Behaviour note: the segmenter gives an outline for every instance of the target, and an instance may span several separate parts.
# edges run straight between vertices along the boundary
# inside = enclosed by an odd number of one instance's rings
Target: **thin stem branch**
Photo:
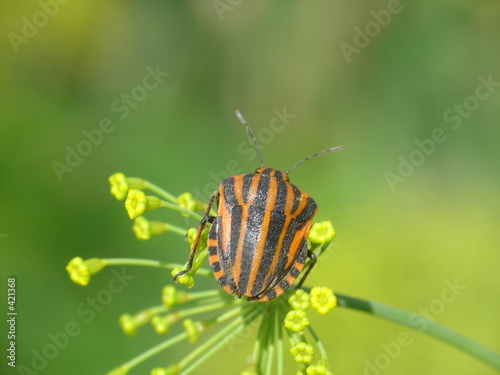
[[[235,319],[220,331],[215,334],[203,344],[186,357],[180,362],[181,368],[189,364],[191,365],[182,372],[182,375],[188,375],[202,364],[207,359],[213,355],[225,345],[227,345],[230,340],[238,334],[260,315],[258,310],[254,308],[247,308],[240,317]],[[202,355],[197,359],[191,363],[198,355]],[[231,315],[226,315],[227,319]],[[240,310],[237,314],[241,314]]]
[[[171,269],[178,268],[183,268],[185,265],[175,263],[171,263],[163,262],[155,260],[151,260],[135,258],[105,258],[101,259],[106,263],[106,266],[113,265],[126,265],[143,266],[163,268]],[[212,276],[213,274],[211,270],[201,268],[197,270],[197,274],[205,276]]]
[[[312,337],[316,344],[320,352],[322,358],[328,358],[326,350],[322,342],[319,338],[318,336],[311,326],[310,324],[307,328]]]
[[[202,216],[192,211],[185,208],[181,207],[176,204],[175,204],[161,200],[161,206],[167,208],[180,212],[190,217],[200,220],[202,219]]]
[[[154,184],[148,181],[144,181],[147,189],[148,189],[152,191],[166,199],[173,203],[177,204],[177,198],[173,195],[165,190]]]
[[[268,312],[270,316],[268,317],[269,323],[269,330],[267,346],[267,351],[266,366],[264,374],[272,374],[272,366],[274,357],[275,345],[275,316],[278,312],[274,309]]]
[[[165,228],[167,231],[179,234],[182,236],[185,236],[188,231],[188,230],[168,223],[163,223]]]
[[[183,332],[161,343],[142,353],[131,360],[122,365],[129,370],[158,353],[162,351],[187,338],[187,333]]]
[[[276,320],[275,324],[277,331],[277,375],[284,375],[284,370],[283,366],[284,362],[284,354],[283,337],[282,324],[284,317],[282,313],[281,314],[281,309],[277,309],[275,316]]]
[[[373,301],[364,300],[339,294],[336,294],[338,301],[338,306],[353,309],[377,316],[403,325],[434,337],[452,345],[498,370],[500,370],[500,355],[488,348],[454,331],[439,324],[419,316],[418,319],[419,323],[418,327],[411,323],[415,314]]]

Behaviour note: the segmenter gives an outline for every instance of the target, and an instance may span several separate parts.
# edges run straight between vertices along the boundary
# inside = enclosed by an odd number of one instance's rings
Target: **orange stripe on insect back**
[[[297,278],[293,276],[292,276],[289,272],[285,278],[285,281],[291,286],[295,280]]]
[[[213,254],[215,255],[209,255],[209,260],[210,264],[212,264],[219,261],[219,257],[218,254]]]
[[[292,216],[295,218],[302,213],[306,206],[308,202],[307,199],[308,195],[307,197],[302,191],[299,199],[299,203],[296,210],[295,211]]]
[[[221,237],[222,248],[217,249],[221,252],[225,254],[227,253],[227,245],[229,242],[231,232],[230,221],[224,220],[218,220],[218,225],[223,226],[218,228],[218,233]],[[229,213],[227,209],[225,200],[224,195],[224,189],[221,184],[219,191],[219,197],[218,211],[217,215],[222,218],[229,218]],[[218,246],[217,242],[214,246]]]
[[[276,297],[275,298],[279,296],[284,293],[285,290],[278,285],[278,286],[275,287],[274,291],[276,295]]]
[[[250,294],[258,273],[259,267],[262,260],[265,248],[266,239],[266,235],[259,236],[259,238],[255,248],[255,254],[252,260],[252,264],[251,269],[249,276],[246,293]],[[276,194],[268,194],[267,197],[263,221],[262,226],[260,232],[264,234],[268,233],[270,222],[271,217],[271,213],[275,206],[276,202]],[[271,178],[268,190],[268,192],[273,192],[277,191],[277,178]]]
[[[243,194],[242,195],[243,189],[243,176],[245,175],[236,175],[238,176],[233,176],[234,186],[233,188],[236,200],[237,200],[238,205],[244,205]]]
[[[287,259],[286,268],[290,267],[294,262],[301,243],[303,239],[307,236],[311,225],[311,221],[308,221],[304,227],[300,230],[295,233],[294,237],[290,246],[290,250],[288,254],[287,255]]]
[[[285,236],[290,223],[293,217],[287,212],[290,212],[293,205],[294,196],[292,186],[290,183],[286,183],[287,193],[286,191],[285,212],[285,221],[282,228],[278,241],[278,245],[275,251],[272,261],[271,265],[266,275],[263,285],[268,285],[271,280],[269,279],[275,272],[279,259]]]
[[[241,222],[237,248],[231,250],[236,252],[235,262],[232,266],[232,272],[235,285],[239,284],[241,270],[243,247],[246,231],[246,225],[243,224],[247,222],[249,212],[248,207],[252,205],[256,196],[256,192],[260,178],[260,175],[255,174],[252,179],[247,198],[247,202],[245,205],[243,198],[243,175],[236,176],[234,182],[234,191],[238,204],[242,206]]]
[[[214,276],[216,280],[219,280],[223,275],[224,277],[224,272],[223,270],[219,270],[221,271],[214,272]]]

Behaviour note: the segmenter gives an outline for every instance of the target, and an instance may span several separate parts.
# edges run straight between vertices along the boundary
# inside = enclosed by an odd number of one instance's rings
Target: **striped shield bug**
[[[210,265],[217,281],[225,291],[239,298],[245,296],[250,301],[264,302],[279,296],[290,287],[302,271],[307,257],[311,259],[310,265],[295,288],[300,288],[317,260],[314,254],[308,250],[306,241],[313,218],[317,211],[317,205],[311,197],[289,182],[288,173],[307,160],[322,154],[339,150],[342,146],[321,151],[307,157],[285,172],[279,171],[264,165],[257,140],[239,111],[235,111],[237,116],[254,143],[261,165],[255,172],[232,176],[224,179],[209,199],[205,213],[199,225],[191,250],[186,268],[174,276],[174,281],[181,275],[190,272],[201,234],[207,223],[211,224],[208,235],[207,244]],[[217,205],[217,216],[210,215],[211,208],[215,200]]]

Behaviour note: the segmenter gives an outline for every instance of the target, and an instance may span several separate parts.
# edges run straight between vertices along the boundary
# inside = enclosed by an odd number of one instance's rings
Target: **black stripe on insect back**
[[[225,249],[226,253],[230,255],[230,264],[234,265],[236,261],[236,255],[238,251],[238,244],[240,237],[241,233],[242,217],[242,206],[236,205],[231,207],[230,214],[231,221],[230,230],[229,243],[225,244],[223,248]]]
[[[283,240],[282,247],[276,269],[281,271],[285,269],[286,265],[291,244],[294,237],[297,231],[301,229],[305,223],[300,223],[295,220],[292,220],[289,225]]]
[[[271,290],[265,294],[268,299],[272,299],[276,297],[276,291],[273,289]]]
[[[248,207],[248,215],[246,225],[245,235],[243,243],[242,254],[242,260],[240,268],[240,279],[238,283],[240,291],[246,291],[248,283],[249,276],[252,271],[254,261],[258,264],[261,259],[255,259],[256,254],[256,249],[264,220],[265,212],[263,205],[265,202],[260,203],[261,197],[267,197],[269,191],[270,179],[266,176],[258,176],[260,177],[257,188],[257,196],[253,204]]]
[[[218,218],[216,217],[209,231],[208,238],[209,239],[214,240],[218,239],[217,238]]]
[[[314,200],[310,197],[309,198],[308,196],[306,205],[303,210],[296,218],[297,222],[304,223],[308,221],[314,213],[314,212],[317,208],[317,206]]]
[[[317,208],[316,204],[312,198],[308,197],[307,202],[304,208],[290,224],[283,240],[282,251],[280,255],[280,259],[278,263],[278,267],[283,267],[286,262],[286,259],[282,259],[282,257],[287,255],[296,232],[302,229],[307,223],[311,218]]]
[[[287,185],[284,181],[280,179],[281,180],[277,180],[276,202],[275,203],[274,210],[275,210],[282,213],[284,212],[287,199]]]
[[[250,187],[252,182],[252,178],[257,175],[250,173],[244,175],[243,178],[242,197],[245,204],[248,200],[248,194],[250,190]]]
[[[269,228],[267,233],[265,245],[266,252],[264,257],[266,259],[259,259],[260,263],[255,281],[251,291],[251,295],[256,295],[263,290],[265,278],[270,268],[272,261],[272,257],[279,245],[278,241],[285,223],[286,217],[287,216],[275,210],[271,212]]]
[[[294,197],[293,206],[291,212],[291,214],[294,214],[300,202],[300,198],[302,194],[300,190],[298,188],[291,184],[293,192]]]
[[[223,199],[228,209],[232,206],[236,205],[237,203],[236,195],[234,187],[234,177],[229,177],[222,181],[221,185],[224,187],[223,192]]]
[[[274,171],[274,176],[279,179],[281,180],[283,177],[283,173],[281,171],[275,170]]]
[[[219,261],[216,261],[211,264],[212,269],[214,273],[219,272],[221,270],[221,266]]]

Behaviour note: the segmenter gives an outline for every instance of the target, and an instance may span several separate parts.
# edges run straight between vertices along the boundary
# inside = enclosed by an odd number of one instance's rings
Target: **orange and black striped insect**
[[[263,302],[278,297],[291,286],[302,270],[307,257],[311,258],[311,263],[297,286],[299,289],[316,262],[314,254],[308,250],[306,242],[312,220],[317,211],[317,205],[311,197],[289,182],[288,173],[310,158],[329,152],[340,150],[342,146],[321,151],[307,157],[285,172],[279,171],[265,166],[255,137],[240,112],[235,112],[253,141],[262,166],[254,172],[228,177],[222,181],[217,191],[212,194],[194,240],[186,268],[175,276],[174,281],[183,274],[190,272],[201,234],[207,223],[211,223],[207,243],[210,264],[216,279],[223,289],[236,297],[246,296],[248,300]],[[217,216],[210,216],[213,201],[217,199]]]

